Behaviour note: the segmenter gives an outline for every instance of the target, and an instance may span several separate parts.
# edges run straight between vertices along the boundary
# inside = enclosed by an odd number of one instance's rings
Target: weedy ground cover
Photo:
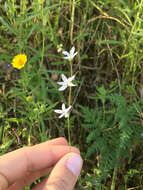
[[[143,0],[121,0],[117,1],[113,0],[51,0],[23,0],[19,1],[13,0],[1,0],[0,3],[0,144],[0,155],[24,146],[31,145],[50,139],[63,136],[68,139],[70,133],[70,143],[77,146],[80,149],[84,162],[83,170],[79,179],[76,189],[95,190],[104,190],[143,189],[143,153],[142,149],[143,117],[143,89],[142,85],[143,77],[143,44]],[[72,92],[69,97],[68,89],[61,94],[58,83],[63,75],[69,77],[74,74],[76,87],[72,88]],[[62,118],[60,120],[54,110],[61,108],[61,102],[67,105],[63,111],[71,104],[72,110],[68,119]],[[72,75],[71,73],[71,65],[64,58],[63,51],[70,51],[73,46],[77,54],[72,61]],[[27,59],[18,69],[12,64],[14,57],[21,54],[26,55]],[[62,84],[63,88],[67,87],[66,83]],[[70,97],[70,104],[66,100]],[[67,116],[65,112],[63,116]]]

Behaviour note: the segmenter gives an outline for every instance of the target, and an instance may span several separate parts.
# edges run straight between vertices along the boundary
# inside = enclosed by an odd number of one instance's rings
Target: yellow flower
[[[19,69],[23,68],[25,64],[27,61],[27,56],[24,54],[18,54],[20,55],[16,55],[13,59],[12,62],[12,66],[17,69]]]
[[[32,98],[32,96],[27,96],[26,99],[27,102],[30,102]]]

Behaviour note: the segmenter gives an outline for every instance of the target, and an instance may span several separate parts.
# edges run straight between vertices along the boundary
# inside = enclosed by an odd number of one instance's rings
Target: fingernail
[[[66,165],[69,170],[77,177],[79,176],[82,166],[82,160],[80,156],[81,155],[76,154],[72,156],[67,160]]]

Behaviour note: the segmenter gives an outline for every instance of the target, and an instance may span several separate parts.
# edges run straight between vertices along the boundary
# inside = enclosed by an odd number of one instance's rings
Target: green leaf
[[[97,43],[100,45],[108,44],[111,45],[123,45],[123,42],[114,40],[99,40]]]
[[[0,16],[0,21],[2,25],[4,25],[7,29],[8,30],[12,33],[16,35],[17,34],[13,27],[1,17]]]
[[[9,140],[9,141],[5,143],[0,146],[0,153],[1,151],[0,155],[5,154],[3,153],[7,152],[8,148],[12,145],[15,140],[16,139],[13,139]]]

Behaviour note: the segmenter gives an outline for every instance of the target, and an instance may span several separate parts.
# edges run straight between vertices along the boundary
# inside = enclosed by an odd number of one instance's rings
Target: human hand
[[[29,185],[34,181],[40,177],[50,172],[49,177],[45,179],[39,184],[32,188],[32,190],[73,190],[79,174],[82,167],[82,160],[80,156],[79,150],[77,148],[71,147],[71,152],[69,152],[69,147],[67,141],[63,138],[59,138],[49,141],[33,146],[29,147],[25,147],[9,153],[0,157],[0,190],[21,190],[25,187]]]

